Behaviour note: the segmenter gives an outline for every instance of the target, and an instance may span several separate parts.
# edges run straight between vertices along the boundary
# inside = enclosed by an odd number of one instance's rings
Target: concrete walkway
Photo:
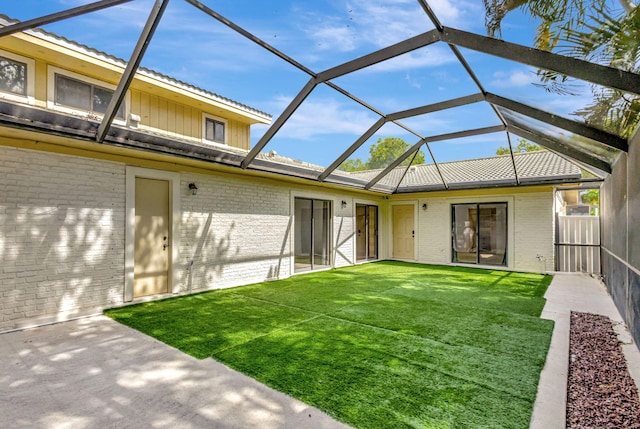
[[[349,428],[318,410],[271,389],[210,359],[197,360],[138,332],[101,316],[0,335],[0,426],[14,428],[139,428],[146,427],[169,428],[222,428],[229,429],[262,428],[294,428],[345,429]],[[608,316],[616,322],[630,369],[638,384],[640,377],[640,353],[631,340],[616,309],[602,284],[588,276],[575,274],[558,274],[546,294],[547,302],[542,316],[556,321],[549,355],[541,378],[531,426],[535,429],[565,428],[566,386],[568,363],[569,317],[571,311],[589,312]]]
[[[210,359],[198,360],[103,316],[99,316],[33,329],[0,335],[0,426],[8,428],[76,429],[93,428],[205,428],[246,429],[297,428],[348,429],[346,425],[339,423],[320,411],[265,386]]]
[[[636,386],[640,386],[640,352],[634,343],[617,309],[602,283],[588,275],[569,273],[557,273],[545,296],[547,301],[542,314],[543,318],[554,320],[555,324],[550,348],[544,368],[542,372],[530,429],[564,429],[566,421],[567,378],[569,358],[569,331],[570,315],[572,311],[589,313],[607,316],[614,322],[616,332],[623,345],[623,349],[631,375],[635,380]]]

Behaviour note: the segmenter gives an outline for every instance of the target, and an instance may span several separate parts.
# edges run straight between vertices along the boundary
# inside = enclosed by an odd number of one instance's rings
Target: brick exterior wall
[[[514,232],[510,234],[507,246],[511,248],[509,268],[516,270],[540,272],[552,271],[554,267],[553,228],[554,217],[553,212],[553,192],[521,193],[493,197],[443,198],[431,198],[418,201],[418,251],[417,260],[424,263],[439,264],[447,264],[451,262],[451,204],[466,202],[470,203],[479,202],[507,201],[508,218],[512,221],[508,228]],[[428,203],[427,211],[422,210],[422,203]]]
[[[93,313],[105,306],[120,304],[123,298],[124,268],[124,210],[125,169],[123,164],[0,146],[0,175],[3,179],[0,194],[0,320],[0,331],[23,326],[62,320]]]
[[[553,227],[554,223],[553,204],[553,192],[543,193],[522,194],[516,195],[514,211],[515,221],[514,268],[519,270],[540,272],[553,271],[555,267],[553,240]]]
[[[123,304],[125,277],[125,241],[126,165],[121,163],[0,146],[0,174],[3,178],[0,201],[0,331],[68,319],[98,312],[105,308]],[[178,278],[177,291],[185,293],[244,285],[292,275],[292,205],[294,196],[331,200],[333,205],[332,235],[334,267],[346,266],[355,263],[355,203],[359,201],[352,196],[328,190],[213,173],[204,175],[184,171],[180,174],[179,259],[173,266]],[[514,240],[510,269],[540,271],[553,269],[553,231],[552,192],[512,194],[508,196]],[[450,263],[450,205],[461,198],[431,198],[418,201],[417,218],[418,262],[444,264]],[[379,203],[379,259],[388,258],[391,229],[390,205],[381,199]],[[187,188],[192,181],[199,187],[197,196],[191,195]],[[428,210],[422,211],[422,202],[427,202]]]
[[[126,165],[121,163],[0,146],[0,173],[4,179],[0,196],[0,331],[64,320],[98,312],[102,309],[123,304],[125,277],[125,241]],[[185,293],[244,285],[292,275],[292,191],[298,196],[308,195],[304,188],[278,184],[218,174],[211,175],[182,172],[180,176],[180,259],[173,264],[178,279],[177,292]],[[332,241],[335,267],[353,264],[353,198],[338,193],[308,192],[310,197],[331,200],[333,204]],[[187,189],[190,182],[198,183],[198,195],[192,196]],[[341,200],[348,200],[348,206],[342,210]]]
[[[218,176],[185,173],[181,174],[181,188],[187,190],[188,183],[195,182],[199,188],[196,196],[184,193],[181,201],[182,217],[180,225],[181,243],[180,255],[182,260],[175,267],[181,271],[181,288],[183,292],[243,285],[272,279],[288,277],[291,273],[290,255],[291,251],[290,238],[292,231],[290,223],[290,192],[286,187],[264,184],[257,184],[249,180],[241,180]]]
[[[334,214],[333,223],[334,241],[333,245],[334,253],[334,266],[339,267],[351,265],[355,264],[355,238],[354,232],[355,202],[351,199],[343,199],[348,203],[344,210],[341,206],[342,199],[334,201]]]

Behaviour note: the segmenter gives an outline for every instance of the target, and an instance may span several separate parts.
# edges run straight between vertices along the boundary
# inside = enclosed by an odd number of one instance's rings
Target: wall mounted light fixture
[[[343,209],[347,207],[347,202],[344,200],[341,201],[341,206]]]
[[[198,188],[195,183],[189,183],[188,187],[191,192],[192,195],[197,195]]]
[[[428,207],[427,203],[423,203],[422,206],[422,210],[425,211],[429,208]]]

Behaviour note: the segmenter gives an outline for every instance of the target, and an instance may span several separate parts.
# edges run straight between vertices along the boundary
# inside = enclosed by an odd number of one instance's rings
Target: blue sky
[[[312,70],[318,72],[432,29],[432,25],[416,0],[354,0],[296,1],[200,0],[203,3]],[[309,76],[219,23],[182,0],[172,0],[143,60],[142,65],[261,110],[277,117],[308,80]],[[479,92],[446,45],[436,44],[334,80],[335,84],[383,112],[389,113]],[[377,120],[380,116],[322,84],[309,97],[266,148],[292,158],[327,166]],[[128,60],[153,3],[153,0],[135,0],[129,3],[46,26],[46,30]],[[591,99],[588,86],[581,96],[553,96],[532,84],[536,82],[535,69],[461,48],[463,54],[487,90],[565,116],[586,104]],[[486,102],[403,120],[403,124],[424,136],[429,136],[499,124],[499,120]],[[506,135],[499,133],[434,143],[430,146],[439,162],[495,155],[496,147],[506,145]],[[429,3],[444,25],[484,35],[484,11],[481,0],[460,1],[438,0]],[[0,13],[22,20],[89,3],[85,0],[21,0],[0,2]],[[503,23],[504,40],[531,46],[536,24],[520,14],[512,14]],[[413,145],[419,138],[393,124],[387,124],[354,154],[366,160],[369,146],[379,138],[399,137]],[[267,126],[253,126],[252,144],[266,132]]]

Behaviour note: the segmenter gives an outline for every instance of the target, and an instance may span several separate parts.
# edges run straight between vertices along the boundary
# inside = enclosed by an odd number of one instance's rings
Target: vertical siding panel
[[[140,108],[141,124],[146,126],[150,126],[150,107],[149,94],[145,93],[146,92],[141,92],[140,97]]]
[[[158,101],[158,115],[157,113],[158,119],[158,128],[162,130],[163,134],[168,135],[167,121],[168,111],[168,104],[167,100],[163,98],[159,98]]]
[[[35,91],[34,96],[36,105],[42,107],[47,107],[48,92],[48,77],[47,64],[44,62],[39,60],[35,60]]]
[[[176,104],[175,107],[175,132],[179,135],[183,135],[184,133],[184,106],[180,105],[181,104]]]
[[[195,139],[200,140],[200,133],[201,135],[200,126],[201,111],[197,109],[191,109],[191,126],[190,137],[194,138]]]
[[[159,120],[158,105],[158,97],[154,95],[151,95],[150,98],[149,121],[149,123],[151,127],[156,129],[160,128],[159,125],[158,118]]]
[[[167,130],[170,136],[176,136],[176,103],[172,101],[168,101],[167,110]]]
[[[133,114],[140,115],[141,110],[140,107],[141,102],[140,101],[140,91],[136,90],[131,90],[130,99],[130,112]]]

